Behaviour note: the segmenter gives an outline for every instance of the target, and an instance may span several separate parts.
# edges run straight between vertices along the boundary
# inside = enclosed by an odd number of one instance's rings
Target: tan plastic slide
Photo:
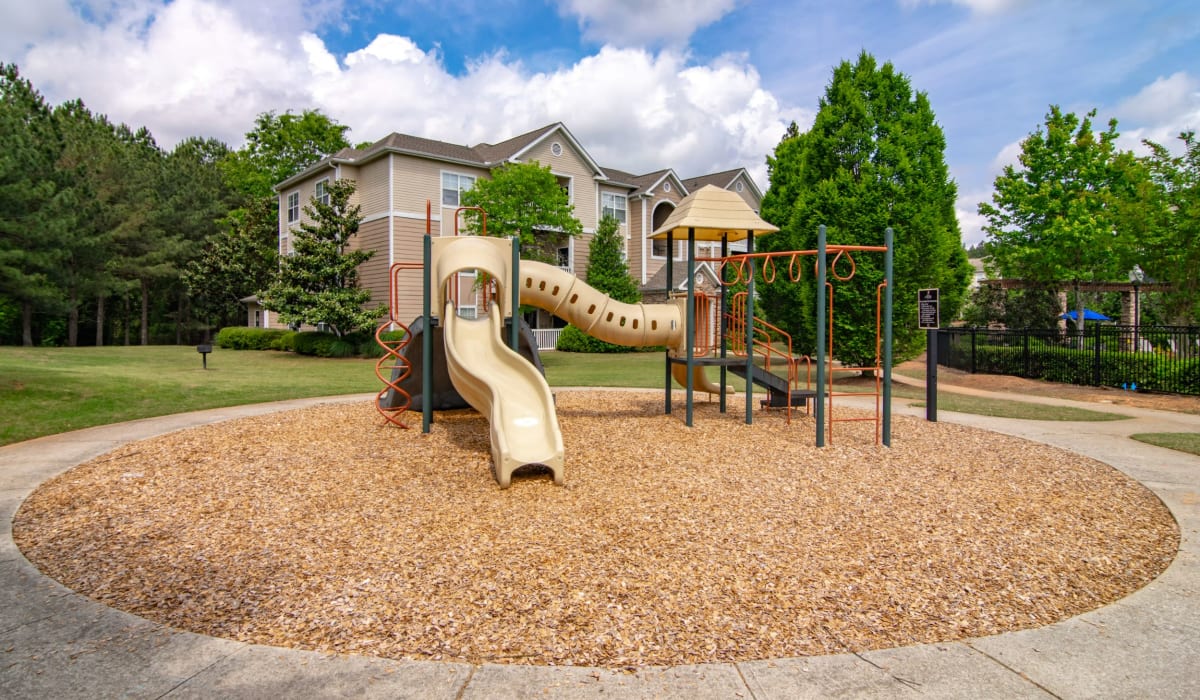
[[[431,275],[437,282],[433,301],[444,310],[442,318],[446,363],[451,382],[462,397],[489,420],[493,466],[500,487],[508,488],[514,470],[533,463],[550,467],[556,484],[564,483],[564,450],[552,394],[541,372],[503,342],[504,311],[493,301],[484,320],[459,318],[453,300],[445,297],[447,282],[457,271],[477,270],[501,280],[511,280],[511,242],[505,239],[478,237],[434,238]],[[520,302],[545,309],[603,341],[631,346],[667,345],[677,357],[686,353],[686,338],[682,321],[684,301],[665,304],[628,304],[615,301],[569,273],[548,265],[521,260]],[[693,388],[713,394],[721,390],[704,375],[701,366],[693,374]],[[673,376],[682,386],[687,384],[687,366],[673,364]]]
[[[486,319],[465,319],[458,317],[452,303],[446,303],[443,319],[447,364],[452,383],[466,401],[488,419],[491,433],[491,450],[496,479],[502,488],[509,487],[513,470],[529,464],[542,464],[552,469],[555,484],[563,484],[563,444],[550,390],[543,377],[533,365],[503,342],[502,314],[493,302]]]
[[[523,259],[520,263],[520,303],[538,307],[566,320],[587,334],[609,343],[636,347],[666,345],[676,357],[683,357],[686,353],[686,338],[684,326],[685,300],[681,299],[665,304],[629,304],[617,301],[600,292],[572,274],[553,266]],[[697,390],[718,395],[722,390],[708,378],[700,365],[693,368],[693,387]],[[687,381],[687,366],[680,364],[672,364],[672,376],[683,387]]]
[[[447,280],[455,273],[464,270],[478,270],[503,280],[511,279],[511,242],[505,239],[477,237],[436,238],[433,242],[433,274],[437,282],[436,299],[444,310],[442,320],[446,362],[451,382],[462,397],[489,420],[493,466],[496,478],[502,488],[509,487],[514,469],[530,464],[543,464],[552,470],[555,483],[563,483],[563,445],[551,392],[544,378],[536,368],[503,342],[503,311],[493,302],[485,319],[466,319],[458,317],[453,300],[443,298]]]

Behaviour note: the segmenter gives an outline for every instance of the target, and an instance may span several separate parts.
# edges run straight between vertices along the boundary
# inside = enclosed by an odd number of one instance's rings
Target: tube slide
[[[486,319],[471,320],[458,317],[452,302],[447,302],[442,316],[447,365],[452,383],[466,401],[488,419],[491,433],[491,448],[495,477],[503,489],[509,487],[513,470],[528,464],[542,464],[552,469],[555,484],[563,484],[563,444],[549,387],[536,368],[502,341],[503,329],[502,313],[493,302]]]
[[[686,332],[683,321],[686,301],[682,299],[663,304],[629,304],[617,301],[600,292],[572,274],[544,263],[522,260],[520,264],[520,303],[540,308],[571,323],[587,334],[609,343],[635,347],[666,345],[675,357],[686,355]],[[693,368],[693,387],[697,390],[718,395],[722,389],[710,380],[701,365]],[[686,387],[687,365],[673,365],[672,374],[677,382]]]

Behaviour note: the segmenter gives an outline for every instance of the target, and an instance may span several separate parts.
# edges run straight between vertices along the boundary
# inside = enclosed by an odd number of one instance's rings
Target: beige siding
[[[586,231],[594,231],[598,221],[599,200],[595,178],[595,173],[582,154],[575,150],[569,141],[558,134],[553,134],[521,157],[524,162],[537,161],[542,167],[549,167],[554,174],[572,178],[572,202],[574,206],[574,215],[581,223]],[[554,156],[551,149],[553,143],[559,143],[562,148],[561,155]]]
[[[359,250],[370,250],[375,252],[373,257],[358,268],[360,286],[371,291],[371,297],[367,305],[372,306],[388,302],[388,263],[387,220],[376,220],[362,225],[351,243],[351,248]]]
[[[394,310],[396,320],[408,324],[422,313],[422,271],[418,269],[400,271],[396,276],[398,308]],[[396,260],[400,262],[411,261],[420,262],[423,256],[423,239],[425,231],[425,222],[412,219],[396,219],[394,224],[396,241]]]
[[[754,211],[758,212],[761,206],[761,202],[759,198],[755,196],[753,188],[746,175],[741,173],[728,188],[741,196]],[[740,192],[736,189],[738,184],[742,184],[742,189]]]
[[[357,168],[357,202],[361,208],[362,216],[367,217],[388,212],[388,158],[377,159]]]
[[[486,169],[441,162],[433,160],[393,154],[394,164],[394,211],[410,218],[415,216],[422,221],[422,234],[427,201],[432,205],[431,213],[434,220],[434,235],[453,235],[454,229],[453,215],[456,207],[442,207],[441,176],[444,171],[481,178],[489,176]]]

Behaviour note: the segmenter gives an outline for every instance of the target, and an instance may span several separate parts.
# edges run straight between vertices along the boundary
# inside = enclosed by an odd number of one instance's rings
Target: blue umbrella
[[[1089,309],[1084,309],[1084,321],[1110,321],[1110,318],[1102,314]],[[1059,316],[1059,318],[1075,321],[1077,317],[1076,315],[1076,311],[1072,310]]]

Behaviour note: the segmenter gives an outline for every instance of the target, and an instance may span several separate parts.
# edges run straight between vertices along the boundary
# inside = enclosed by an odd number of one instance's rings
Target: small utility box
[[[212,344],[201,344],[196,347],[198,353],[202,354],[202,363],[203,369],[207,369],[207,354],[212,352]]]

